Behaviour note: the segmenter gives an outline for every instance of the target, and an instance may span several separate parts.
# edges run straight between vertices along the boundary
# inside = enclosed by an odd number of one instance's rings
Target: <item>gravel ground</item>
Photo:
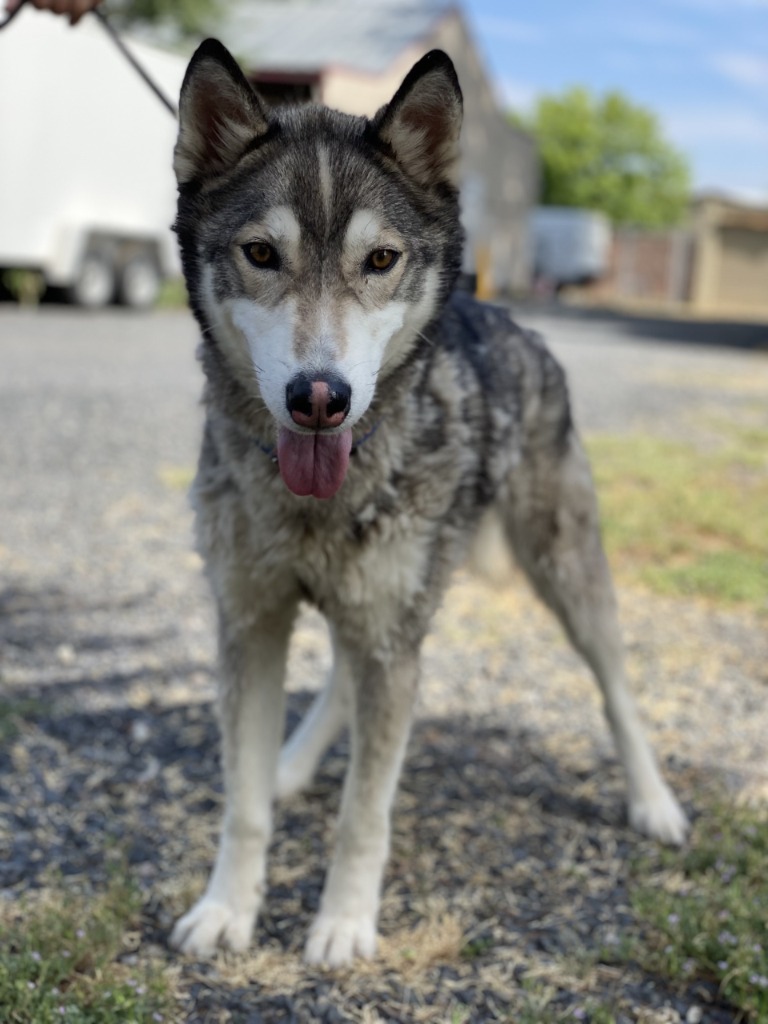
[[[15,705],[0,753],[0,887],[8,899],[44,882],[48,868],[57,867],[76,886],[98,885],[104,879],[106,850],[118,845],[146,893],[141,959],[173,963],[164,943],[171,920],[201,887],[213,854],[221,799],[214,698],[212,617],[198,559],[191,551],[191,520],[184,493],[194,463],[201,419],[195,329],[187,314],[89,315],[48,306],[36,315],[0,306],[0,678],[3,700]],[[627,894],[628,860],[648,846],[624,826],[622,783],[591,680],[519,580],[500,592],[461,576],[425,647],[421,704],[393,822],[394,838],[382,913],[382,954],[374,965],[338,973],[304,969],[298,953],[320,891],[346,752],[343,741],[330,753],[313,791],[278,810],[268,906],[249,957],[220,957],[213,965],[182,960],[177,979],[180,1021],[428,1021],[518,1019],[534,983],[547,989],[558,1011],[599,1002],[613,1005],[621,1021],[674,1021],[706,1003],[706,1022],[734,1019],[712,991],[672,991],[638,969],[591,962],[590,953],[618,942],[633,927]],[[765,751],[768,642],[759,616],[624,590],[620,596],[632,677],[666,771],[694,816],[702,794],[724,787],[736,798],[767,799]],[[577,418],[584,432],[647,430],[704,442],[718,420],[742,417],[768,397],[768,358],[764,351],[696,344],[721,337],[639,322],[523,311],[519,318],[543,331],[571,375]],[[307,705],[328,664],[327,639],[319,617],[307,612],[295,637],[290,668],[289,726]],[[742,335],[723,327],[722,341],[759,346],[768,339],[760,327]]]

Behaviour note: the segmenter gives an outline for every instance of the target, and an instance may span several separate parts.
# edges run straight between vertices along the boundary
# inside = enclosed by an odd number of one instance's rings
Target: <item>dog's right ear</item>
[[[189,63],[182,86],[179,107],[179,132],[174,154],[174,169],[178,183],[183,185],[200,178],[219,175],[233,164],[250,143],[269,130],[269,122],[262,104],[229,51],[216,39],[208,39],[199,46]]]
[[[379,140],[385,144],[405,171],[422,185],[433,185],[439,182],[455,183],[458,174],[459,144],[463,105],[462,95],[454,66],[448,55],[439,50],[432,50],[414,65],[390,103],[377,112],[371,125]]]

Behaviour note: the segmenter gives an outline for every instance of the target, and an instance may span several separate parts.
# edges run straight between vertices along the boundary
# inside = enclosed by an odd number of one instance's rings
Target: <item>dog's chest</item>
[[[423,590],[428,569],[430,543],[434,542],[434,533],[428,538],[421,515],[408,502],[398,501],[398,494],[388,487],[358,502],[338,502],[319,506],[310,498],[301,513],[282,523],[287,527],[283,555],[285,568],[298,579],[303,595],[331,615],[335,609],[377,609],[383,614],[387,606],[410,602]]]
[[[250,578],[258,581],[258,593],[269,601],[299,596],[316,605],[329,619],[341,620],[376,644],[383,641],[407,609],[433,603],[423,598],[434,586],[434,557],[438,550],[443,561],[458,561],[463,547],[460,534],[449,526],[455,484],[442,475],[417,471],[392,474],[388,459],[372,450],[358,456],[338,497],[328,502],[290,495],[270,459],[252,450],[239,459],[228,445],[227,459],[217,464],[229,482],[226,486],[204,488],[201,483],[207,476],[202,466],[196,491],[198,535],[205,560],[241,566]]]

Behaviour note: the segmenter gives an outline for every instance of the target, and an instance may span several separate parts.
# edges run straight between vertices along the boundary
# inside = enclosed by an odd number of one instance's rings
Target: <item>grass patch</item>
[[[146,968],[132,968],[118,960],[128,931],[136,924],[140,905],[138,893],[123,880],[114,879],[105,892],[91,903],[58,889],[34,899],[28,897],[12,909],[6,908],[0,921],[0,1019],[5,1024],[147,1024],[170,1020],[171,996],[163,976]]]
[[[155,305],[156,309],[163,309],[176,310],[186,308],[188,303],[188,296],[185,283],[182,277],[165,279],[162,284]]]
[[[29,698],[22,698],[14,699],[0,696],[0,744],[4,745],[20,733],[25,720],[41,715],[45,709],[42,701]]]
[[[24,306],[37,306],[46,289],[45,280],[40,272],[27,269],[9,269],[4,271],[0,279],[0,283],[18,304]]]
[[[522,984],[522,1004],[509,1019],[510,1024],[572,1024],[576,1021],[584,1021],[588,1024],[616,1024],[617,1017],[613,1009],[601,1001],[588,998],[573,1005],[564,1006],[558,1003],[558,988],[553,984],[548,984],[538,980],[532,981],[524,980]]]
[[[191,486],[195,476],[195,468],[188,466],[181,466],[168,464],[160,467],[158,471],[158,475],[161,482],[169,489],[175,491],[188,491]]]
[[[479,937],[466,942],[460,952],[461,957],[466,960],[472,960],[484,956],[493,948],[495,944],[493,939],[489,937]]]
[[[768,464],[764,446],[756,443],[758,430],[734,428],[726,442],[715,452],[701,452],[687,445],[647,436],[593,437],[588,443],[600,500],[606,547],[617,568],[662,593],[709,598],[713,600],[765,608],[768,597]]]
[[[711,811],[698,823],[689,849],[683,852],[661,852],[660,862],[640,865],[641,878],[634,899],[635,910],[647,927],[645,942],[632,950],[645,968],[688,986],[698,981],[715,982],[723,998],[739,1010],[746,1020],[768,1021],[768,816],[747,810],[738,810],[724,805]]]
[[[762,557],[741,551],[716,551],[702,553],[696,558],[679,565],[659,566],[647,566],[642,573],[643,579],[658,592],[673,595],[677,594],[696,595],[729,603],[748,603],[761,608],[768,594],[768,554]]]
[[[517,1024],[556,1024],[564,1018],[550,1005],[556,994],[556,988],[540,982],[529,982],[525,980],[522,982],[523,996],[522,1004],[516,1014]]]

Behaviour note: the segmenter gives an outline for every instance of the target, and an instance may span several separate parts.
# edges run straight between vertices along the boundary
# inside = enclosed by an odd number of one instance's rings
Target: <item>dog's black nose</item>
[[[299,374],[290,381],[286,388],[286,404],[293,420],[299,425],[313,429],[331,428],[341,425],[349,412],[351,403],[351,386],[341,378],[331,375],[312,379],[306,374]]]
[[[309,378],[302,375],[292,379],[286,387],[286,404],[289,411],[292,415],[296,414],[309,417],[313,416],[312,391],[312,383]]]

